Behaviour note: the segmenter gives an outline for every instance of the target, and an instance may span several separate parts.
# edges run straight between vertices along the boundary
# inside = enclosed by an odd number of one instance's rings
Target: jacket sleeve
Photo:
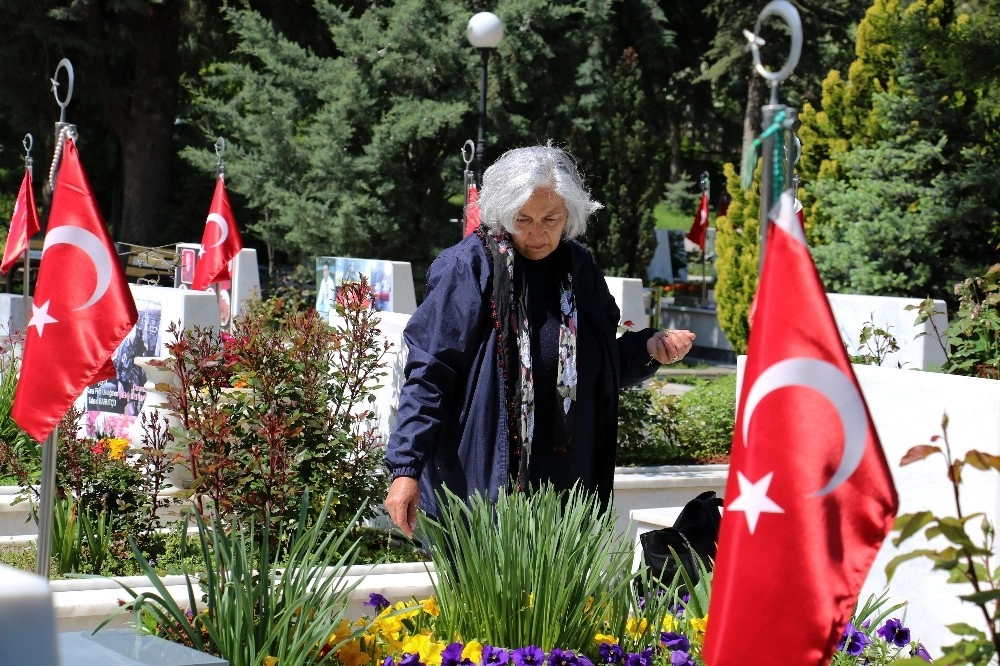
[[[484,293],[487,279],[481,264],[465,253],[448,250],[435,260],[428,271],[426,296],[407,323],[403,335],[408,351],[395,425],[387,443],[386,464],[393,478],[400,476],[419,477],[424,466],[433,456],[442,436],[461,408],[465,385],[473,359],[489,327],[488,306],[484,307]],[[470,249],[464,242],[457,248]]]

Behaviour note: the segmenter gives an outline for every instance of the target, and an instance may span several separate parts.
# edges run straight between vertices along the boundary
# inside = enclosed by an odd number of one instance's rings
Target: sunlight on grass
[[[690,229],[693,218],[693,213],[689,214],[683,211],[668,208],[665,202],[660,202],[654,210],[654,215],[656,222],[656,228],[667,229],[677,229],[686,231]]]

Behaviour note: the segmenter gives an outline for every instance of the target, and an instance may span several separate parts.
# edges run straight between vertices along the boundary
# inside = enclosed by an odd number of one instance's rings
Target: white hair
[[[573,239],[585,233],[589,216],[604,206],[592,199],[572,158],[564,150],[548,145],[542,145],[508,150],[485,171],[478,203],[481,222],[492,234],[504,229],[511,234],[515,233],[514,218],[538,187],[551,187],[563,200],[569,214],[562,234],[563,239]]]

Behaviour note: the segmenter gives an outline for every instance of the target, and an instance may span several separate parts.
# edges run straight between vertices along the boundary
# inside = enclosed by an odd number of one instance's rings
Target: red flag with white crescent
[[[40,226],[34,196],[30,172],[26,170],[15,205],[8,235],[0,268],[0,272],[5,274],[13,267],[24,252],[28,249],[30,238],[40,230]]]
[[[44,242],[30,320],[27,327],[22,365],[11,414],[21,428],[38,441],[44,440],[88,385],[115,376],[111,355],[138,320],[137,311],[121,265],[83,169],[73,139],[68,139],[65,144],[51,206],[48,229]]]
[[[210,284],[231,278],[229,264],[244,246],[233,214],[222,176],[217,179],[217,184],[203,234],[202,246],[196,266],[194,278],[191,288],[197,290],[205,290]]]
[[[707,192],[703,192],[700,204],[695,216],[692,226],[687,235],[687,238],[700,247],[704,251],[706,244],[706,240],[709,217],[709,205]]]
[[[770,228],[734,433],[703,656],[710,666],[745,666],[750,645],[759,645],[763,636],[781,636],[781,664],[812,665],[829,663],[851,614],[871,564],[893,524],[899,503],[889,468],[793,208],[793,198],[788,191],[781,198],[779,213]]]
[[[475,231],[478,227],[480,223],[480,214],[478,201],[479,197],[478,191],[475,184],[470,184],[468,194],[468,203],[466,209],[466,223],[463,236],[467,236]]]

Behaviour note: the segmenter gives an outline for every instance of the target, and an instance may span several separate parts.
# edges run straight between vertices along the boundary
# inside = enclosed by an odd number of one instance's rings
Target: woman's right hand
[[[410,477],[400,476],[393,480],[391,484],[385,500],[385,507],[390,518],[395,525],[400,528],[407,537],[412,538],[417,524],[417,509],[419,498],[419,487],[418,480]]]

